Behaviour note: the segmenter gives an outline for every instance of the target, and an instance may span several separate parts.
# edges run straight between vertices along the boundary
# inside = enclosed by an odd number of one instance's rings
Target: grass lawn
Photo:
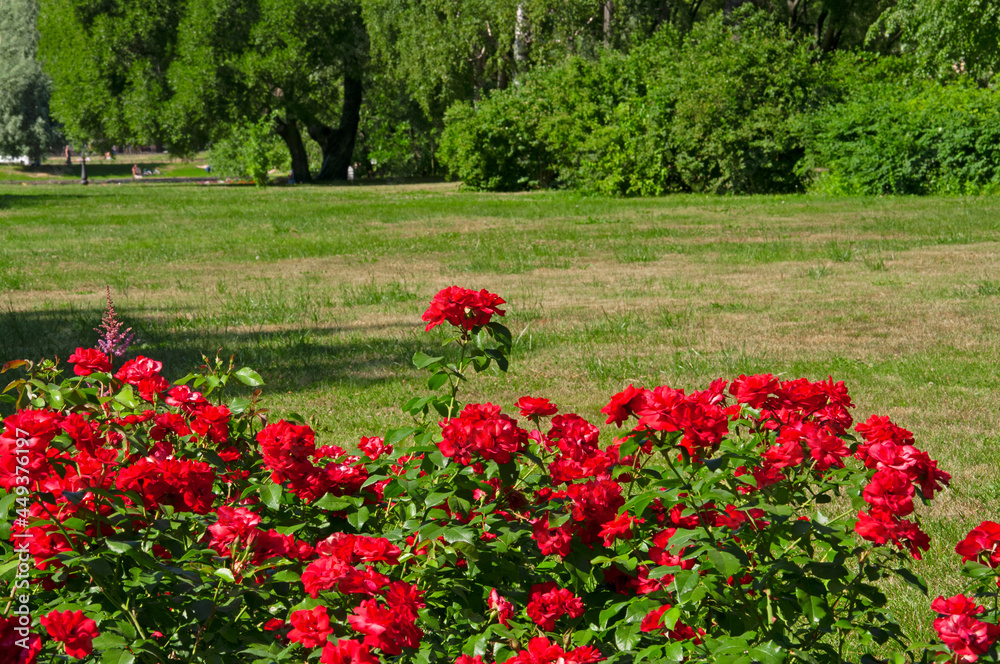
[[[890,415],[954,476],[953,487],[921,515],[935,542],[920,569],[932,582],[932,596],[961,591],[953,545],[981,519],[1000,520],[1000,459],[997,408],[1000,385],[1000,198],[729,198],[692,196],[631,200],[589,198],[561,192],[508,195],[461,193],[452,185],[254,188],[193,186],[0,187],[0,359],[68,356],[77,345],[93,345],[108,283],[123,315],[138,332],[140,352],[165,361],[168,376],[177,378],[218,350],[261,372],[273,415],[294,410],[313,420],[321,441],[345,445],[404,422],[397,404],[423,390],[409,359],[416,349],[430,349],[444,334],[424,334],[419,317],[436,290],[453,284],[496,291],[510,302],[506,321],[517,340],[510,374],[479,376],[466,400],[490,399],[510,410],[521,394],[541,395],[596,421],[609,396],[629,383],[701,389],[714,377],[759,372],[847,381],[861,420],[875,413]],[[929,600],[904,587],[891,594],[909,624],[930,627]]]

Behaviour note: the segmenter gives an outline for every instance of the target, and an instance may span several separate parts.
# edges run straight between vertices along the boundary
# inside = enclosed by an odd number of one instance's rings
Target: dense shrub
[[[555,67],[542,70],[524,78],[518,85],[492,94],[489,98],[477,104],[459,103],[447,111],[439,156],[443,164],[468,187],[488,190],[514,190],[547,186],[551,184],[580,185],[585,183],[601,139],[593,136],[608,126],[618,104],[636,95],[635,79],[627,70],[629,62],[620,55],[607,54],[602,60],[594,61],[574,57]]]
[[[675,190],[751,193],[794,191],[803,186],[794,166],[803,154],[800,115],[815,106],[824,89],[822,69],[809,49],[763,13],[749,10],[725,19],[721,14],[697,26],[683,43],[666,27],[656,38],[626,56],[607,54],[595,62],[575,58],[527,78],[522,85],[494,94],[476,105],[460,104],[447,117],[440,159],[469,187],[500,190],[556,184],[605,193],[654,194]]]
[[[946,84],[924,81],[894,83],[890,80],[857,86],[843,103],[834,105],[809,120],[813,128],[807,164],[828,170],[817,179],[815,189],[839,193],[877,194],[972,193],[1000,190],[1000,92],[976,86],[967,80],[961,79]]]
[[[737,13],[730,22],[718,16],[695,27],[680,54],[679,61],[667,78],[656,83],[675,99],[672,118],[662,120],[670,125],[670,141],[680,178],[691,190],[724,193],[765,193],[801,190],[802,181],[794,168],[804,152],[801,134],[802,115],[816,106],[823,91],[824,70],[806,44],[796,40],[761,11]]]
[[[290,165],[288,152],[281,140],[274,132],[270,118],[265,117],[255,122],[246,121],[235,126],[227,136],[214,144],[209,154],[209,159],[213,172],[224,178],[248,179],[260,186],[268,183],[270,170],[278,168],[287,169]]]
[[[445,130],[442,136],[438,156],[443,165],[467,187],[492,191],[514,191],[543,186],[552,178],[552,156],[538,137],[537,122],[533,116],[534,108],[520,96],[510,91],[495,94],[486,102],[475,107],[466,103],[454,104],[445,115]]]
[[[72,377],[53,362],[7,364],[28,370],[1,397],[17,406],[0,433],[0,512],[7,560],[0,574],[15,590],[0,626],[0,656],[20,664],[99,655],[102,662],[302,662],[327,664],[428,663],[586,664],[598,662],[840,663],[888,643],[917,655],[923,647],[909,640],[886,608],[885,583],[892,578],[927,591],[909,565],[930,547],[916,515],[916,503],[930,501],[950,479],[904,430],[881,416],[855,425],[845,384],[761,375],[716,381],[701,391],[627,386],[601,410],[624,433],[602,444],[599,427],[541,397],[521,397],[516,419],[492,403],[462,404],[462,387],[474,372],[506,368],[512,335],[498,321],[505,301],[490,292],[451,287],[437,293],[423,317],[427,330],[444,325],[448,342],[439,356],[416,353],[413,364],[427,371],[429,393],[403,405],[412,423],[360,441],[357,454],[317,437],[302,421],[269,420],[255,393],[232,394],[233,384],[260,387],[259,375],[218,359],[172,385],[161,374],[162,364],[140,355],[116,366],[129,340],[110,310],[98,348],[78,348],[70,357]],[[958,597],[934,601],[940,638],[967,663],[989,649],[998,636],[995,612]],[[958,546],[971,575],[995,591],[1000,525],[985,523]]]

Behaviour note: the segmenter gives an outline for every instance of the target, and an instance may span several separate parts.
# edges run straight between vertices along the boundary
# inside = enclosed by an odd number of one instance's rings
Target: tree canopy
[[[275,130],[288,146],[296,179],[311,179],[302,134],[304,130],[321,146],[325,160],[317,178],[346,178],[358,122],[368,45],[358,3],[353,0],[115,0],[96,3],[85,0],[51,0],[42,15],[43,55],[57,86],[52,106],[72,136],[105,142],[170,143],[173,150],[186,153],[224,135],[240,121],[268,116],[274,118]]]
[[[38,9],[37,0],[0,0],[0,154],[17,157],[25,154],[36,162],[40,160],[44,152],[52,148],[58,137],[49,119],[50,81],[36,58],[39,37],[36,25]]]
[[[985,82],[991,80],[1000,67],[1000,0],[979,0],[975,2],[960,0],[900,0],[894,7],[886,11],[870,32],[870,37],[898,39],[903,49],[915,53],[922,71],[939,76],[966,72]]]

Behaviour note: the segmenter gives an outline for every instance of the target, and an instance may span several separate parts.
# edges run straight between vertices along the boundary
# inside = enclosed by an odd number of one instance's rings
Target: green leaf
[[[784,660],[787,654],[782,648],[772,641],[768,641],[752,648],[749,652],[750,656],[761,664],[781,664]]]
[[[469,528],[461,526],[457,526],[444,529],[441,534],[445,539],[446,542],[451,543],[460,542],[458,541],[473,543],[476,538],[474,531]]]
[[[428,388],[435,391],[439,389],[448,382],[448,376],[446,372],[438,371],[431,375],[427,382]]]
[[[260,484],[260,499],[267,507],[273,510],[277,510],[281,502],[282,486],[272,483]]]
[[[324,510],[331,511],[343,511],[355,505],[345,497],[341,497],[328,493],[314,503],[313,507]]]
[[[94,648],[100,651],[105,651],[112,648],[124,648],[128,642],[119,635],[113,632],[105,631],[93,639],[92,644]]]
[[[237,378],[242,384],[252,387],[260,387],[264,385],[264,382],[259,374],[249,367],[244,367],[234,372],[233,376]]]
[[[619,626],[615,632],[615,643],[619,651],[629,651],[635,648],[639,642],[641,634],[640,629],[641,625],[638,623],[633,623]]]
[[[129,653],[118,648],[112,648],[104,651],[101,658],[101,664],[118,664],[123,655]]]
[[[412,359],[414,366],[419,369],[423,369],[444,359],[443,357],[433,357],[417,350]]]
[[[630,603],[628,600],[612,604],[601,611],[599,615],[599,623],[602,630],[606,628],[609,620],[620,612],[621,609]]]
[[[244,413],[251,403],[250,400],[242,397],[232,398],[229,404],[229,408],[232,413],[238,415]]]
[[[827,615],[827,608],[825,600],[823,596],[818,594],[813,594],[803,587],[796,587],[796,594],[801,610],[811,624],[816,625]]]
[[[301,575],[293,570],[287,569],[278,572],[271,577],[271,580],[278,582],[298,583],[301,579]]]
[[[234,576],[232,572],[229,568],[219,568],[214,571],[214,575],[218,576],[232,583],[236,583]]]
[[[426,508],[434,507],[442,504],[454,493],[454,489],[444,489],[446,490],[432,492],[424,499],[423,503]]]
[[[370,510],[365,506],[361,506],[354,512],[348,514],[347,520],[359,533],[364,525],[368,520],[370,515]]]
[[[660,602],[646,599],[647,600],[637,600],[630,603],[627,609],[625,621],[629,623],[638,622],[644,619],[650,612],[660,606]]]
[[[388,445],[395,445],[417,431],[418,429],[414,427],[404,427],[400,428],[394,429],[388,431],[384,439],[385,443]]]
[[[7,515],[11,506],[16,500],[16,493],[10,493],[2,498],[0,501],[0,522],[8,521]]]
[[[731,554],[723,551],[711,550],[708,554],[708,558],[723,577],[731,577],[737,574],[742,568],[742,566],[737,558]]]
[[[691,596],[694,589],[698,586],[699,580],[699,573],[695,570],[683,570],[675,573],[674,586],[678,600],[682,604],[686,603]]]
[[[107,539],[105,541],[108,548],[113,552],[123,554],[135,549],[139,546],[139,541],[123,541]]]
[[[995,573],[993,569],[976,561],[967,561],[963,567],[962,574],[971,578],[976,579]]]
[[[114,396],[114,400],[129,408],[134,409],[138,406],[138,402],[135,396],[131,385],[126,385]]]
[[[685,659],[684,649],[682,644],[677,642],[672,642],[665,648],[664,653],[660,661],[678,664]]]

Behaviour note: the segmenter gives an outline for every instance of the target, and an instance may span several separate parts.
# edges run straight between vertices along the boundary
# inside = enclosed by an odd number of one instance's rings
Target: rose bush
[[[406,662],[572,664],[603,661],[838,662],[878,648],[915,649],[887,609],[881,581],[892,576],[927,592],[909,564],[930,546],[916,515],[917,503],[930,501],[950,479],[904,430],[882,416],[854,425],[851,399],[843,383],[746,375],[696,391],[628,386],[601,411],[621,435],[604,443],[597,425],[538,396],[524,396],[509,413],[498,404],[462,404],[461,388],[475,370],[506,369],[512,335],[498,322],[504,301],[494,293],[451,287],[438,293],[423,318],[429,329],[447,323],[454,332],[439,355],[415,354],[414,364],[428,372],[429,393],[403,405],[411,424],[359,440],[356,453],[317,437],[301,420],[270,421],[260,403],[261,377],[217,358],[171,385],[157,360],[138,356],[115,368],[113,355],[96,349],[76,348],[71,377],[53,361],[7,363],[26,370],[3,394],[16,407],[0,434],[0,479],[6,560],[2,575],[32,608],[27,629],[10,608],[0,622],[0,660],[28,663],[57,654],[109,662]],[[992,613],[965,596],[934,601],[941,645],[925,656],[973,661],[996,641],[996,574],[1000,526],[985,523],[958,546],[970,575],[993,584]],[[232,395],[236,381],[255,391]]]

